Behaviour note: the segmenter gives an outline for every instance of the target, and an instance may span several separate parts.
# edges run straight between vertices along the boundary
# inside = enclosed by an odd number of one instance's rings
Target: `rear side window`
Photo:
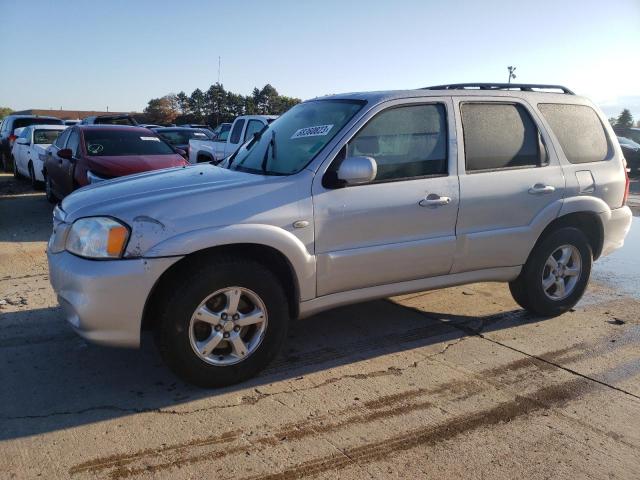
[[[568,161],[575,164],[602,161],[608,157],[609,146],[604,128],[597,114],[592,108],[582,105],[554,104],[538,104],[538,107],[556,136]]]
[[[530,115],[523,106],[515,104],[465,103],[461,106],[467,172],[473,172],[491,170],[540,166],[545,160],[541,154],[541,146],[538,130]]]
[[[235,144],[236,144],[240,141],[242,130],[244,126],[245,121],[244,119],[240,119],[234,124],[233,129],[231,134],[230,143]]]

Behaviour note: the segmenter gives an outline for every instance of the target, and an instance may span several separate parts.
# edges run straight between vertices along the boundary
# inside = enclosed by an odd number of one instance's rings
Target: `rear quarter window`
[[[607,159],[609,151],[609,146],[604,128],[597,114],[591,107],[582,105],[556,104],[538,104],[538,108],[550,126],[558,141],[568,161],[575,164],[602,161]]]

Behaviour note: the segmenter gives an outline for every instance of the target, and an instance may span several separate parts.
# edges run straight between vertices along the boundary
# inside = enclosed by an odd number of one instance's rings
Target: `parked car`
[[[225,168],[205,163],[190,168],[150,173],[86,188],[66,198],[54,211],[54,229],[48,248],[50,279],[71,324],[80,335],[100,344],[138,347],[142,329],[154,329],[162,357],[182,378],[202,386],[223,386],[251,377],[273,359],[284,341],[290,319],[307,317],[320,311],[365,300],[482,281],[508,282],[513,298],[533,315],[554,316],[569,311],[581,298],[589,280],[593,261],[622,246],[633,216],[626,202],[629,185],[622,154],[607,119],[591,102],[560,86],[559,93],[541,93],[539,85],[503,84],[460,84],[417,90],[336,95],[306,101],[288,110],[223,163]]]
[[[237,117],[234,121],[228,135],[220,135],[211,141],[207,140],[191,139],[189,142],[190,146],[189,151],[189,159],[190,163],[210,162],[218,163],[232,154],[244,143],[252,138],[254,134],[259,132],[267,125],[278,117],[271,115],[248,115]]]
[[[187,165],[186,160],[168,144],[148,129],[128,126],[104,125],[78,125],[65,130],[47,150],[43,172],[47,197],[51,202],[55,202],[80,187],[110,179],[147,171]]]
[[[119,114],[117,115],[110,115],[90,116],[83,119],[79,124],[86,125],[99,124],[120,125],[124,125],[137,126],[138,123],[133,116],[124,114]]]
[[[612,128],[619,137],[627,138],[635,142],[640,144],[640,128],[636,127],[622,127],[616,126]]]
[[[623,152],[624,156],[627,161],[627,165],[629,169],[633,172],[640,172],[640,144],[635,142],[632,140],[625,137],[617,137]]]
[[[8,115],[3,120],[0,129],[0,154],[4,171],[12,171],[13,167],[11,161],[11,152],[14,142],[17,138],[15,131],[18,128],[24,127],[35,124],[43,124],[62,125],[64,121],[55,117],[28,115]]]
[[[46,150],[67,127],[64,125],[57,125],[38,124],[18,129],[14,132],[19,136],[12,147],[12,160],[14,171],[14,177],[18,178],[22,176],[29,178],[33,187],[37,188],[44,182],[43,171]]]
[[[188,158],[189,146],[189,140],[191,139],[208,140],[212,138],[210,130],[180,127],[161,127],[151,129],[172,146],[185,152]]]
[[[205,129],[212,130],[212,129],[209,125],[203,124],[179,124],[178,127],[193,128]]]
[[[232,123],[225,123],[227,122],[219,124],[212,132],[213,134],[213,139],[217,139],[220,141],[226,141],[228,136],[231,129]]]
[[[163,125],[153,124],[138,124],[137,126],[150,129],[157,128],[161,128],[162,126]]]
[[[68,126],[72,126],[80,123],[82,121],[79,119],[66,119],[68,120],[64,120],[64,125]]]

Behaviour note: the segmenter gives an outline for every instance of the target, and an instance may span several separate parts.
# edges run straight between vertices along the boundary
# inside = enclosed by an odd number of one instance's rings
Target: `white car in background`
[[[44,182],[43,170],[44,162],[44,158],[47,149],[56,139],[61,132],[68,127],[64,125],[32,125],[15,130],[17,138],[12,148],[13,163],[14,169],[14,177],[18,178],[22,176],[27,177],[31,180],[32,185],[35,189]]]

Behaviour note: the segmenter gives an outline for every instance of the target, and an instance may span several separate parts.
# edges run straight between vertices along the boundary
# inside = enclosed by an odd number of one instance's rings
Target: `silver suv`
[[[415,90],[335,95],[303,102],[260,131],[218,167],[208,164],[151,172],[86,187],[67,197],[54,211],[54,230],[48,249],[51,282],[72,326],[83,337],[101,344],[138,347],[143,329],[154,329],[161,354],[172,369],[188,381],[204,386],[223,386],[251,377],[273,359],[284,341],[289,321],[338,306],[370,299],[482,281],[508,282],[515,301],[536,315],[552,316],[564,313],[579,301],[589,280],[592,261],[621,246],[630,227],[632,215],[625,203],[628,189],[624,157],[605,116],[587,100],[562,87],[509,84],[458,84]]]

